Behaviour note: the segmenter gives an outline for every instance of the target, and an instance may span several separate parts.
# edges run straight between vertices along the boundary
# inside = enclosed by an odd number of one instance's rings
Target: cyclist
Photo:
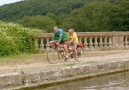
[[[68,50],[67,46],[68,40],[68,34],[61,29],[60,29],[56,26],[52,29],[54,29],[54,35],[53,40],[58,40],[56,44],[59,46],[61,44],[63,44],[63,46],[65,54],[66,57],[64,58],[68,59]]]
[[[75,55],[75,59],[77,59],[77,51],[78,39],[77,34],[73,31],[75,30],[71,28],[71,29],[68,30],[69,41],[72,46],[73,44],[73,47]]]

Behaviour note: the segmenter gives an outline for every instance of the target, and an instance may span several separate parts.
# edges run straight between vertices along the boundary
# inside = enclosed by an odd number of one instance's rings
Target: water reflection
[[[36,89],[39,90],[129,90],[129,72],[125,72],[117,74],[116,74],[100,77],[98,77],[90,79],[83,80],[70,82],[54,86],[46,88],[47,89]]]

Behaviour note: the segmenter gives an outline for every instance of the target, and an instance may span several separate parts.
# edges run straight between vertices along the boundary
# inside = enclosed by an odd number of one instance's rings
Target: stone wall
[[[14,88],[19,87],[27,87],[35,85],[50,83],[51,84],[50,82],[63,81],[71,79],[76,79],[82,77],[90,77],[103,74],[113,73],[117,71],[120,71],[129,70],[129,60],[125,59],[127,60],[116,61],[112,61],[103,63],[98,63],[90,64],[75,66],[69,66],[60,68],[50,69],[46,71],[47,70],[43,70],[27,72],[12,73],[8,74],[0,75],[0,90],[14,87]]]

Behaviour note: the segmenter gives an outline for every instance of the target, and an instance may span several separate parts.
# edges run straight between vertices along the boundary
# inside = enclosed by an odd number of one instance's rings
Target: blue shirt
[[[58,32],[54,33],[54,35],[57,35],[55,36],[60,37],[61,33],[62,35],[64,31],[62,29],[58,29]]]
[[[59,44],[62,40],[63,39],[63,35],[64,31],[61,29],[57,29],[59,30],[55,33],[54,34],[53,40],[57,40],[57,37],[58,39]]]

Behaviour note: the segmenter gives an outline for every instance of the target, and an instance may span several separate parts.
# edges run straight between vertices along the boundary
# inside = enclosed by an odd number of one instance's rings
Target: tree
[[[82,7],[84,3],[87,3],[87,0],[23,0],[23,1],[11,4],[0,6],[0,20],[9,21],[16,21],[24,17],[25,16],[30,16],[45,15],[50,12],[51,13],[58,15],[62,14],[60,13],[67,14],[68,14],[74,9]]]
[[[65,24],[66,22],[70,22],[64,27],[73,27],[77,30],[75,31],[109,31],[111,27],[110,21],[110,17],[109,16],[111,11],[113,7],[113,4],[109,3],[111,2],[106,1],[102,2],[96,1],[92,2],[91,2],[87,4],[82,8],[80,10],[76,10],[72,12],[68,19],[65,20]]]
[[[112,30],[115,31],[128,31],[129,29],[129,1],[127,0],[121,0],[121,2],[119,4],[115,5],[116,6],[112,9],[110,17],[111,19]]]
[[[48,32],[52,32],[51,29],[54,28],[52,27],[56,25],[55,21],[51,19],[51,18],[46,16],[42,16],[38,15],[39,16],[26,16],[22,19],[19,21],[17,22],[23,25],[24,27],[28,27],[41,29],[47,31]]]

